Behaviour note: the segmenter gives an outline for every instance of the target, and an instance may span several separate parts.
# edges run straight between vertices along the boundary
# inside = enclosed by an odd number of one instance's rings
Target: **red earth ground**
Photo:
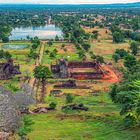
[[[106,65],[102,66],[102,67],[104,70],[105,71],[108,73],[104,74],[103,79],[103,81],[111,83],[115,83],[120,82],[121,78],[122,77],[120,77],[114,72],[110,66]]]

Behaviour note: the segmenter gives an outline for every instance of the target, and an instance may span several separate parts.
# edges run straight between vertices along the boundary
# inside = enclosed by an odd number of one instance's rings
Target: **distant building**
[[[131,26],[127,24],[121,24],[118,26],[122,29],[131,29]]]
[[[139,29],[134,32],[136,33],[140,33],[140,29]]]
[[[33,18],[34,19],[38,19],[40,17],[38,15],[34,15]]]
[[[18,69],[20,69],[19,65],[15,65],[13,64],[13,60],[11,59],[9,60],[8,61],[4,63],[0,63],[0,80],[6,80],[11,79],[13,75],[20,74],[21,74],[20,70]]]

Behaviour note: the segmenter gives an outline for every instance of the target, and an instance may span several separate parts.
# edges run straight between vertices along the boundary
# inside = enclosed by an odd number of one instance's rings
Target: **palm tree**
[[[34,75],[34,77],[39,80],[41,80],[42,84],[42,88],[41,97],[40,101],[42,102],[46,93],[46,79],[50,77],[51,75],[51,73],[48,67],[46,66],[39,65],[41,66],[36,66],[34,70],[33,69]]]

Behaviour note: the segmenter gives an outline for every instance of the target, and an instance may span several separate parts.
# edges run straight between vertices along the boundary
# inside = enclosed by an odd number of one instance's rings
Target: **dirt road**
[[[45,48],[45,44],[48,42],[44,41],[41,41],[40,52],[39,53],[39,57],[36,61],[36,66],[35,64],[34,68],[37,66],[41,65],[42,63],[44,52]],[[32,77],[29,82],[29,84],[33,89],[34,87],[34,86],[36,79],[33,77]]]

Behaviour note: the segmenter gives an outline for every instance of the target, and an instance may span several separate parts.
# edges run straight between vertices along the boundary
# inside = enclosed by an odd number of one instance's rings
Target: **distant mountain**
[[[88,8],[86,7],[91,8],[140,8],[140,2],[136,2],[134,3],[127,3],[111,4],[0,4],[0,8],[9,7],[14,7],[12,8],[17,7],[15,8],[20,7],[44,7],[49,8],[54,7],[52,8],[56,7],[60,7],[62,8],[66,7],[77,8]]]

